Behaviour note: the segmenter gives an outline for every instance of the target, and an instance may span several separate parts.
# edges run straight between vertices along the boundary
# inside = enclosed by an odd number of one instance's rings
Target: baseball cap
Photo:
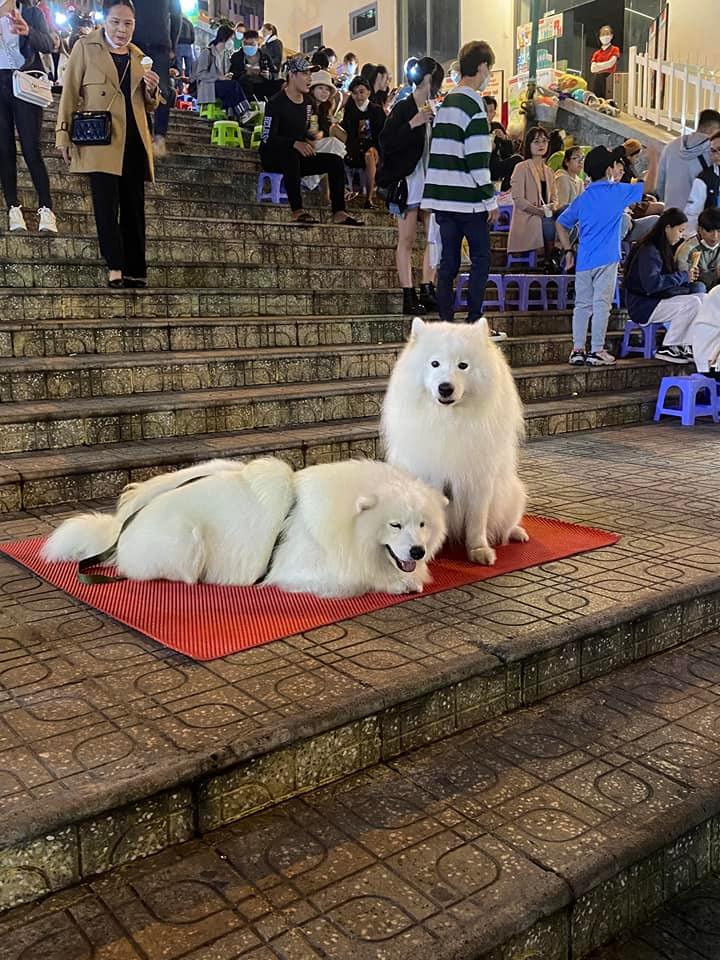
[[[286,66],[288,73],[312,73],[314,68],[308,59],[302,55],[298,55],[288,60]]]
[[[605,175],[607,169],[615,163],[620,161],[625,156],[625,148],[620,146],[611,151],[606,146],[598,146],[589,151],[584,162],[584,171],[593,181],[602,179]]]

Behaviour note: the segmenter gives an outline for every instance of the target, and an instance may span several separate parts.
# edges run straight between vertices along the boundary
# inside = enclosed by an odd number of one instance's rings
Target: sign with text
[[[549,14],[542,18],[538,22],[538,42],[544,42],[561,38],[563,35],[564,23],[564,16],[562,12],[555,14]],[[531,22],[517,26],[516,40],[517,48],[521,50],[530,46],[531,42],[532,26]]]

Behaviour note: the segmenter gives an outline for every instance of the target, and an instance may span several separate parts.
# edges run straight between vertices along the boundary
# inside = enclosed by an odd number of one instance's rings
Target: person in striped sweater
[[[470,41],[459,52],[460,82],[446,97],[439,110],[434,124],[422,208],[434,212],[441,236],[442,250],[437,283],[437,301],[440,320],[452,322],[454,318],[453,285],[460,267],[463,238],[468,240],[471,264],[468,294],[468,322],[473,323],[482,317],[484,296],[490,267],[490,224],[497,219],[497,203],[489,169],[492,146],[489,123],[482,94],[488,83],[495,58],[492,48],[485,41]]]

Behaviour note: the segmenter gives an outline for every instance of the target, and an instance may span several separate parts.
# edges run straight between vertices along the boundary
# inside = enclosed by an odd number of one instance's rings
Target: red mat
[[[0,551],[76,599],[174,650],[198,660],[212,660],[277,639],[330,624],[412,599],[418,595],[401,596],[373,594],[342,600],[325,600],[306,594],[289,594],[272,587],[231,587],[181,584],[164,581],[124,581],[110,584],[82,585],[76,578],[77,564],[47,564],[38,557],[44,538],[0,544]],[[458,556],[444,556],[432,565],[433,583],[425,589],[423,596],[576,555],[616,543],[620,537],[601,530],[540,517],[527,517],[524,522],[531,541],[497,548],[498,558],[495,567],[474,566]]]

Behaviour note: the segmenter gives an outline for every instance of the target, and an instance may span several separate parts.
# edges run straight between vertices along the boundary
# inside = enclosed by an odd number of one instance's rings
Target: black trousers
[[[103,173],[90,173],[90,179],[96,225],[101,253],[110,271],[122,271],[124,276],[136,279],[145,279],[147,275],[145,252],[145,178],[147,166],[147,158],[141,142],[132,140],[126,148],[122,176]]]
[[[39,200],[39,206],[52,209],[52,203],[48,173],[41,153],[40,142],[43,111],[40,107],[21,101],[12,94],[12,70],[0,70],[0,179],[7,207],[18,206],[17,171],[17,159],[15,141],[15,129],[19,138],[23,155]]]
[[[306,176],[327,174],[328,178],[332,211],[336,213],[345,210],[345,180],[343,160],[338,155],[320,154],[305,158],[293,148],[288,151],[275,151],[266,148],[261,151],[261,165],[266,172],[282,173],[291,209],[294,212],[303,208],[301,193],[301,179]]]

